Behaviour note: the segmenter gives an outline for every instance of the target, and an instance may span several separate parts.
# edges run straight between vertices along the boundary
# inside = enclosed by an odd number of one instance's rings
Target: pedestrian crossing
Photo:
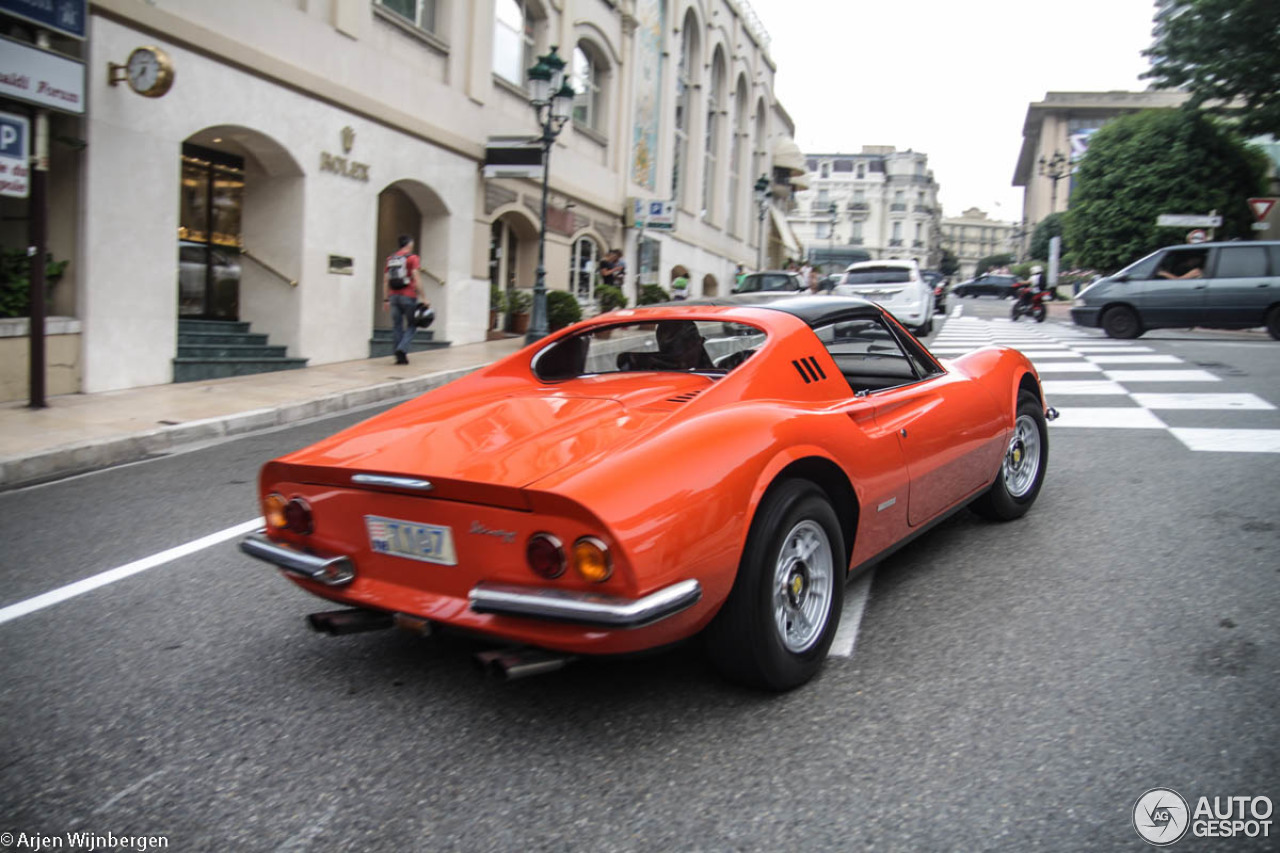
[[[940,358],[953,358],[983,346],[1004,345],[1018,349],[1031,360],[1040,375],[1046,399],[1061,415],[1051,425],[1053,429],[1163,430],[1174,437],[1188,450],[1203,452],[1280,453],[1280,417],[1274,405],[1252,393],[1222,391],[1222,376],[1140,343],[1098,337],[1096,332],[1060,323],[1015,323],[1005,318],[989,319],[952,315],[930,343],[930,350]],[[1204,426],[1183,420],[1204,413],[1236,413],[1249,424],[1218,426],[1221,416],[1213,418],[1215,426]]]

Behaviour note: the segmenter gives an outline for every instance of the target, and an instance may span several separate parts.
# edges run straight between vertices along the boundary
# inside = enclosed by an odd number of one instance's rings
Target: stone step
[[[282,358],[287,356],[287,346],[280,345],[200,344],[186,344],[179,342],[177,357],[208,360],[230,358]]]
[[[207,332],[202,331],[194,332],[180,332],[178,338],[178,346],[232,345],[241,346],[267,346],[268,334],[244,332],[239,333]]]
[[[179,319],[178,324],[179,335],[188,332],[244,333],[249,331],[250,323],[246,321],[201,320],[193,319]]]
[[[375,329],[370,341],[369,358],[389,357],[394,354],[393,335],[392,330],[386,329]],[[409,353],[445,348],[451,345],[448,341],[435,340],[431,329],[417,331],[408,350]]]
[[[173,360],[174,382],[188,382],[305,368],[308,359],[283,357],[277,358],[219,358],[215,359],[178,357]]]

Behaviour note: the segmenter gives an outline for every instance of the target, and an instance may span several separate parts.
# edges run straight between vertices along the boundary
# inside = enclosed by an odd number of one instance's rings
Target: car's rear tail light
[[[535,533],[529,539],[526,548],[526,560],[531,570],[536,574],[547,579],[557,578],[564,573],[566,566],[566,557],[561,541],[547,533]]]
[[[283,530],[287,524],[284,510],[288,501],[284,496],[278,493],[270,493],[263,500],[263,511],[265,521],[268,527],[274,530]]]
[[[301,498],[294,497],[284,507],[285,526],[289,531],[300,534],[311,534],[314,529],[313,515],[309,504]]]
[[[573,549],[575,567],[581,577],[590,582],[601,583],[609,579],[612,573],[612,561],[607,546],[600,540],[594,537],[583,537],[576,542]]]

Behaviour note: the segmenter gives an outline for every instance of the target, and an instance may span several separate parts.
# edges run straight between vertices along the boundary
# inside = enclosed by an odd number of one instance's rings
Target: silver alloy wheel
[[[1039,472],[1041,451],[1041,438],[1038,424],[1032,416],[1024,414],[1017,418],[1014,436],[1010,442],[1003,464],[1003,475],[1005,488],[1012,497],[1019,498],[1024,496],[1033,488]]]
[[[822,634],[830,614],[835,571],[832,549],[825,529],[816,521],[805,519],[797,523],[785,537],[777,559],[773,586],[775,626],[786,650],[797,654],[805,652],[814,645]]]

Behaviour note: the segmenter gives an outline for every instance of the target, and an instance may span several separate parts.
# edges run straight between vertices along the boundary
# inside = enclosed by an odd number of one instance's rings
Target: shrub
[[[643,284],[638,302],[639,305],[646,305],[660,303],[670,301],[670,294],[658,285],[654,284]]]
[[[26,317],[30,315],[30,262],[25,249],[4,249],[0,255],[0,318]],[[45,274],[46,278],[46,305],[49,292],[62,276],[69,260],[53,261],[51,253],[46,260]]]
[[[556,331],[582,319],[581,308],[575,296],[567,291],[553,290],[547,293],[547,315],[548,327],[550,331]]]
[[[532,296],[527,292],[520,290],[512,290],[508,299],[508,307],[509,313],[514,315],[518,314],[527,313],[531,310],[532,302]]]
[[[620,288],[610,285],[602,284],[596,287],[596,298],[599,304],[601,312],[605,312],[627,307],[627,299],[623,292]]]
[[[504,291],[496,285],[491,284],[490,295],[490,310],[500,313],[505,313],[507,305],[507,301]]]

